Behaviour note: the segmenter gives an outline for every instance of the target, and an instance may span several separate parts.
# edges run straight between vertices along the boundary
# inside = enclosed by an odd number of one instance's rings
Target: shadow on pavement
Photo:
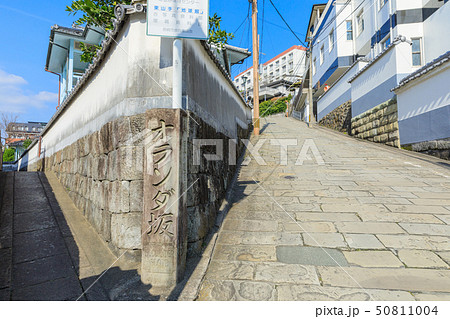
[[[84,258],[80,258],[80,250],[69,227],[62,210],[44,173],[39,172],[12,172],[0,174],[1,237],[0,256],[0,300],[160,300],[160,296],[149,294],[150,285],[144,285],[141,281],[136,269],[122,270],[118,267],[112,267],[101,276],[91,268]]]

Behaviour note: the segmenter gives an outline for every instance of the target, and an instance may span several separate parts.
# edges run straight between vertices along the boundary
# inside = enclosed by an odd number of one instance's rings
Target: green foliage
[[[94,58],[97,52],[97,50],[101,49],[101,46],[99,45],[87,45],[83,43],[80,43],[80,48],[83,53],[82,52],[81,58],[81,62],[91,63]]]
[[[260,116],[263,117],[273,114],[281,113],[286,111],[287,106],[286,101],[288,101],[289,102],[292,98],[291,94],[287,97],[281,98],[275,101],[266,101],[261,103],[260,106]]]
[[[66,11],[69,12],[69,15],[76,15],[77,13],[81,13],[81,17],[78,18],[75,22],[75,24],[80,25],[90,25],[97,26],[102,28],[106,31],[113,29],[112,19],[114,18],[114,9],[118,2],[119,1],[107,0],[73,0],[71,5],[66,7]],[[131,4],[131,0],[121,0],[120,3],[129,5]]]
[[[113,29],[112,19],[114,18],[114,9],[118,2],[111,0],[73,0],[71,6],[66,6],[66,10],[69,14],[74,16],[78,13],[82,14],[74,23],[78,25],[88,25],[97,26],[107,31]],[[80,61],[90,63],[96,55],[97,50],[102,47],[95,45],[86,45],[81,42],[80,48],[83,53]],[[131,0],[121,0],[120,3],[125,4],[131,4]]]
[[[23,146],[25,150],[26,149],[31,145],[32,141],[33,140],[27,139],[23,142]]]
[[[5,150],[3,154],[3,162],[13,162],[15,158],[15,149],[11,148],[9,148]]]
[[[217,13],[214,13],[214,15],[209,17],[209,36],[208,43],[213,44],[214,44],[218,47],[223,48],[225,44],[227,44],[230,39],[231,41],[234,37],[233,33],[228,33],[224,30],[221,29],[221,24],[222,18],[217,15]]]

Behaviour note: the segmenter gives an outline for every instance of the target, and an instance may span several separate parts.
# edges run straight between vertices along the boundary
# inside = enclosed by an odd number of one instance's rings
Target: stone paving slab
[[[135,266],[126,264],[116,259],[107,246],[79,210],[74,205],[65,190],[53,174],[46,175],[40,172],[16,172],[6,174],[0,173],[0,196],[2,196],[0,216],[0,300],[158,300],[167,296],[153,295],[150,291],[151,286],[143,284]],[[23,199],[23,194],[32,199],[28,201]],[[108,269],[103,276],[98,276]]]
[[[398,255],[399,259],[407,266],[411,268],[450,268],[448,264],[443,261],[437,254],[431,251],[423,250],[399,250]]]
[[[450,293],[450,201],[450,173],[448,167],[439,164],[442,160],[360,140],[317,127],[308,128],[301,122],[280,116],[273,116],[261,136],[252,140],[279,138],[297,138],[298,146],[288,146],[288,165],[277,165],[279,146],[274,147],[266,143],[259,152],[270,165],[260,166],[253,160],[241,168],[234,193],[236,201],[231,207],[217,236],[210,263],[198,292],[188,294],[200,300],[371,300],[444,300],[448,300]],[[326,165],[317,165],[313,155],[301,165],[294,164],[306,139],[313,139]],[[335,254],[343,268],[329,262],[330,258],[324,254],[324,249]],[[296,279],[289,277],[290,273],[305,274]],[[303,284],[301,278],[308,278]]]
[[[318,266],[317,268],[320,274],[323,284],[327,286],[336,286],[344,287],[384,289],[429,292],[448,292],[450,285],[450,270],[418,269],[401,269],[389,268],[389,270],[381,268],[369,268],[347,267],[342,268]]]
[[[339,287],[316,286],[296,285],[279,285],[277,288],[277,292],[278,300],[283,301],[414,301],[415,299],[409,292],[388,290],[364,289],[343,288]]]
[[[369,268],[393,268],[404,267],[404,264],[390,251],[344,251],[343,254],[350,264],[358,265],[359,266]]]

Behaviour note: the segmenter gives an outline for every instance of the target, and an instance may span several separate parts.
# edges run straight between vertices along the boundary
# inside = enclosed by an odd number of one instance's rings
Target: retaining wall
[[[381,143],[392,146],[398,147],[400,146],[398,126],[398,121],[397,104],[396,99],[391,99],[351,119],[352,134],[356,137],[374,142]]]
[[[344,133],[351,134],[351,101],[347,101],[333,110],[320,120],[319,123],[320,125],[336,130]]]

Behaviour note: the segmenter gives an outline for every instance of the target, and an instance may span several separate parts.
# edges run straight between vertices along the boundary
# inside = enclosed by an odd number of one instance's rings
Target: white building
[[[260,100],[264,100],[279,96],[284,96],[289,94],[289,90],[293,83],[298,82],[304,74],[305,70],[306,56],[305,58],[306,50],[304,47],[295,45],[260,66]],[[239,91],[241,91],[244,97],[253,97],[253,68],[251,67],[235,77],[234,82]]]
[[[443,158],[450,159],[450,60],[450,2],[446,4],[431,16],[423,23],[424,45],[424,60],[427,64],[406,77],[393,90],[397,96],[400,141],[402,145],[412,145],[413,150],[429,152]]]
[[[312,84],[314,91],[314,115],[318,121],[346,101],[352,99],[352,118],[390,99],[396,95],[390,90],[398,85],[404,77],[420,68],[425,64],[445,52],[441,47],[434,50],[428,49],[429,42],[435,41],[426,34],[426,22],[448,1],[430,0],[329,0],[327,3],[313,6],[306,39],[312,48]],[[301,111],[306,109],[306,91],[302,90],[304,95],[296,100],[296,108]],[[303,79],[304,89],[309,83],[309,67]],[[442,39],[440,43],[447,41]]]

